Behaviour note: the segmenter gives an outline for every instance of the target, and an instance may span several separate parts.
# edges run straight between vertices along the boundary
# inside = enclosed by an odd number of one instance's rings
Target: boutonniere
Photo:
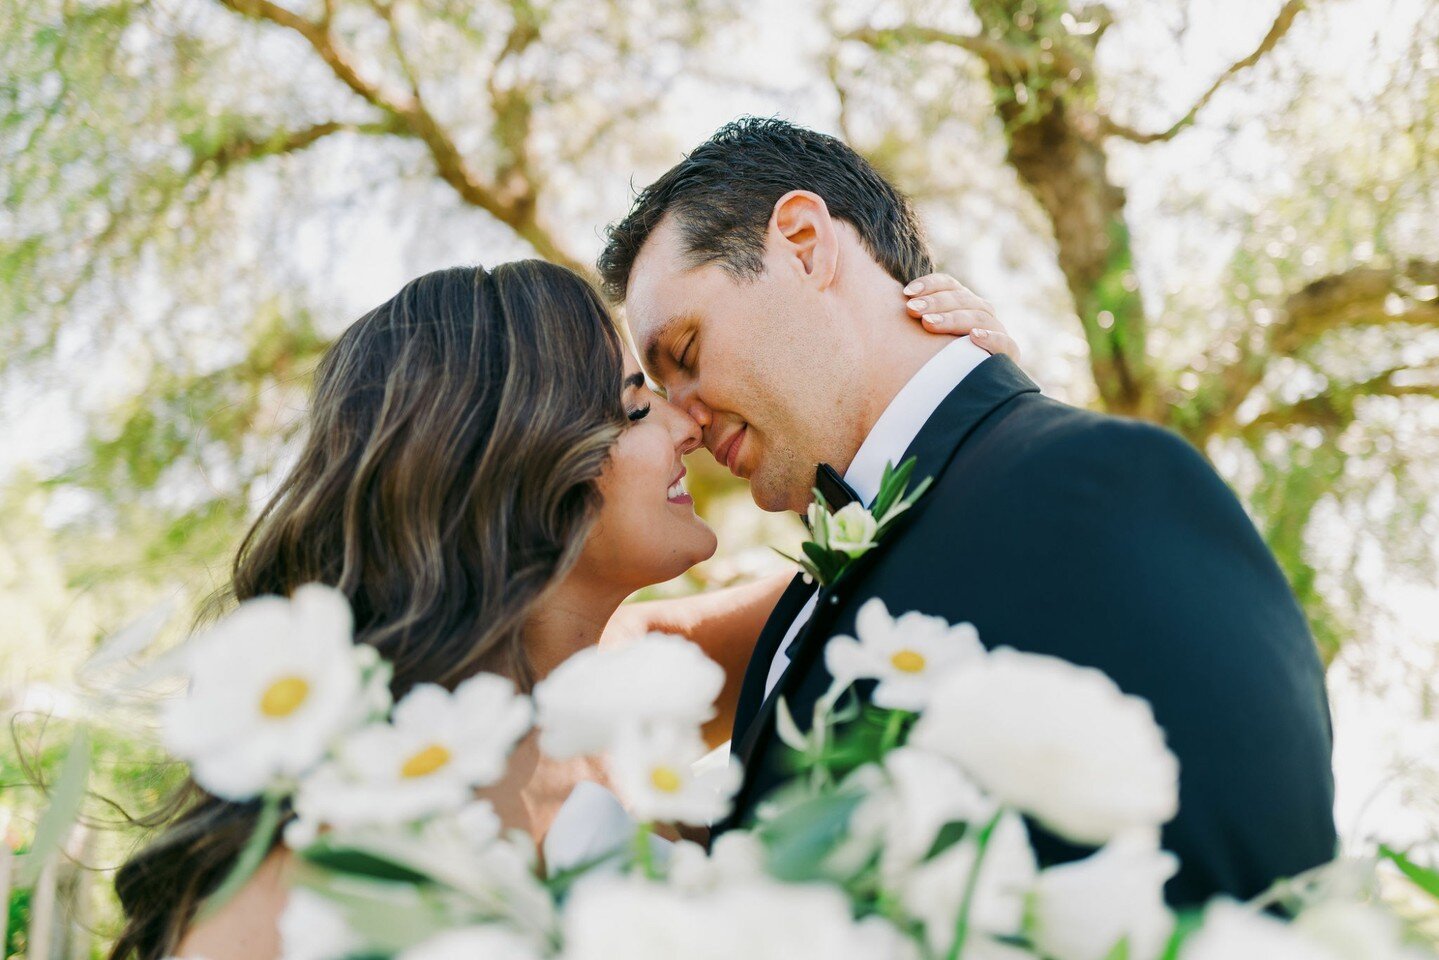
[[[897,468],[886,462],[876,498],[868,509],[857,500],[833,512],[820,491],[814,488],[814,499],[807,511],[806,524],[811,536],[801,544],[804,556],[799,558],[777,551],[800,566],[808,576],[824,587],[834,583],[852,562],[873,548],[902,514],[909,509],[930,486],[932,478],[925,477],[911,492],[907,487],[917,461],[912,457]]]

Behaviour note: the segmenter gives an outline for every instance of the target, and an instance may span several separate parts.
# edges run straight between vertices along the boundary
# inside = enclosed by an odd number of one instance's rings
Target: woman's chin
[[[653,583],[662,583],[683,575],[696,565],[712,557],[717,550],[717,537],[710,527],[696,516],[684,532],[679,534],[666,546],[670,547],[670,553],[663,567],[662,576],[657,576]]]

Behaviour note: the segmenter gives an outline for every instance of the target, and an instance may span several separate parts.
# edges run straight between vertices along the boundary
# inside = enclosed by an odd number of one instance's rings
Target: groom
[[[746,772],[731,823],[744,821],[786,774],[773,708],[781,695],[802,722],[830,683],[821,652],[828,637],[854,632],[856,612],[867,599],[880,596],[894,614],[911,610],[975,624],[984,643],[1057,656],[1103,670],[1126,692],[1148,699],[1181,765],[1180,810],[1162,838],[1183,864],[1165,892],[1173,905],[1195,905],[1220,892],[1247,899],[1274,881],[1331,859],[1335,852],[1330,722],[1322,671],[1306,622],[1280,570],[1233,494],[1194,448],[1158,427],[1085,411],[1049,399],[1005,356],[989,357],[969,341],[927,334],[900,307],[899,286],[932,270],[931,257],[911,204],[854,151],[835,139],[777,120],[743,119],[724,128],[639,195],[631,214],[612,228],[600,265],[608,293],[622,301],[645,368],[702,427],[705,445],[720,463],[749,482],[755,503],[769,511],[805,511],[819,470],[837,499],[873,500],[884,464],[916,458],[914,478],[933,477],[934,485],[888,536],[823,591],[796,576],[768,620],[744,680],[732,745]],[[1036,830],[1035,845],[1045,863],[1072,859],[1086,852]]]

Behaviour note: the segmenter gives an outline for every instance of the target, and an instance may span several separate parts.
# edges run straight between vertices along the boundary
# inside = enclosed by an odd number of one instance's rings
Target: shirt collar
[[[872,427],[844,474],[844,479],[867,507],[876,498],[886,462],[897,466],[905,451],[945,397],[976,367],[990,356],[965,336],[956,339],[928,360],[898,392]]]

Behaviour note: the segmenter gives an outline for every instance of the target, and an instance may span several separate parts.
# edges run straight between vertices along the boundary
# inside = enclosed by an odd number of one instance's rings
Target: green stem
[[[901,711],[896,710],[889,714],[885,731],[881,743],[881,757],[891,751],[897,745],[900,732],[906,715]]]
[[[639,824],[636,828],[633,842],[635,862],[639,865],[645,877],[650,880],[659,880],[658,872],[654,863],[653,852],[650,840],[651,824],[647,822]]]
[[[281,803],[285,795],[277,791],[265,794],[254,830],[230,871],[215,892],[207,898],[201,912],[201,918],[212,916],[242,888],[262,862],[271,849],[280,819]]]
[[[955,960],[959,957],[968,933],[969,917],[988,845],[992,835],[1003,813],[1001,809],[984,827],[977,840],[977,848],[974,864],[967,882],[956,926],[955,938],[947,955],[947,960]]]

